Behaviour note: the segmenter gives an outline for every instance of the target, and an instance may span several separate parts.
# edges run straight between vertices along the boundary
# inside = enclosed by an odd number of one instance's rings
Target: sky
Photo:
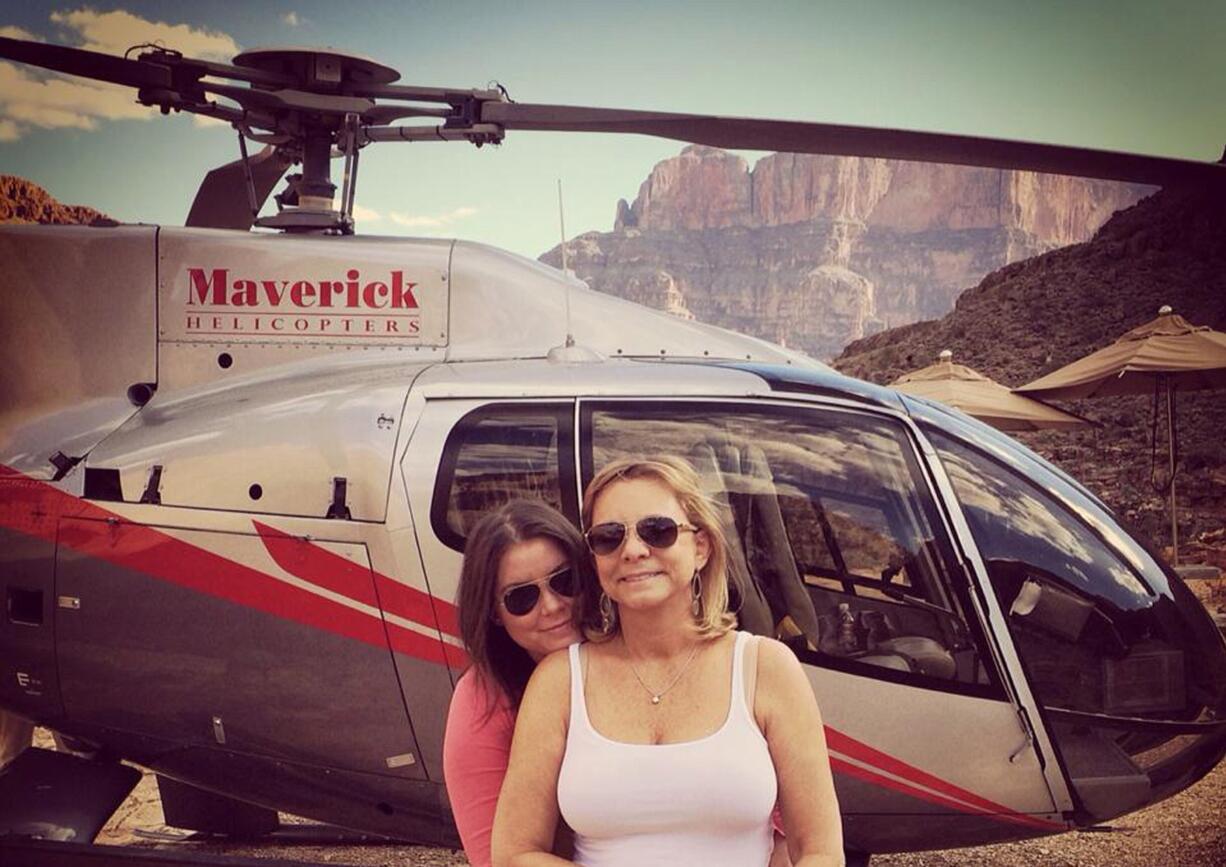
[[[400,71],[402,84],[470,88],[500,82],[517,102],[605,106],[878,126],[1010,138],[1212,161],[1221,158],[1226,142],[1226,2],[1200,2],[925,0],[757,2],[638,0],[521,0],[514,4],[464,0],[201,2],[148,2],[113,4],[9,2],[0,9],[0,35],[118,52],[151,39],[189,55],[224,61],[240,50],[272,45],[323,45],[373,58]],[[560,241],[557,181],[563,182],[567,236],[612,229],[618,198],[632,200],[654,164],[681,151],[678,142],[636,136],[511,132],[498,148],[439,142],[377,144],[363,150],[357,196],[358,231],[365,234],[446,236],[478,240],[534,258]],[[121,220],[181,226],[204,172],[238,157],[237,136],[229,127],[181,115],[165,118],[134,104],[132,92],[69,80],[25,66],[0,63],[0,172],[35,180],[61,202],[94,206]]]

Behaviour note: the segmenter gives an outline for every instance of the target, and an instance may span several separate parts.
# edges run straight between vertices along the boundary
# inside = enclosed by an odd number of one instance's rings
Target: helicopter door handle
[[[325,519],[352,520],[351,512],[347,505],[347,479],[343,477],[334,477],[333,482],[333,496],[332,501],[325,515]]]
[[[1009,755],[1008,760],[1011,764],[1016,764],[1024,753],[1029,749],[1034,749],[1035,741],[1033,730],[1030,723],[1029,717],[1024,708],[1018,706],[1017,711],[1018,722],[1024,733],[1024,740],[1022,744]]]
[[[1027,732],[1023,743],[1014,751],[1009,755],[1008,759],[1010,764],[1016,764],[1021,757],[1027,750],[1032,748],[1034,743],[1033,735]]]

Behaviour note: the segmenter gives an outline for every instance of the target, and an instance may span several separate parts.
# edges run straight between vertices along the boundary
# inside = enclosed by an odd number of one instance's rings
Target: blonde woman
[[[585,492],[583,518],[598,583],[586,596],[585,622],[591,641],[545,658],[534,672],[520,709],[508,771],[497,810],[493,836],[494,867],[528,867],[576,863],[592,867],[703,864],[709,867],[767,865],[772,849],[771,812],[778,801],[790,856],[799,867],[843,864],[841,829],[819,710],[799,663],[784,645],[734,631],[735,619],[728,612],[723,532],[692,468],[679,460],[620,461],[603,468]],[[559,813],[576,833],[574,862],[550,854]]]

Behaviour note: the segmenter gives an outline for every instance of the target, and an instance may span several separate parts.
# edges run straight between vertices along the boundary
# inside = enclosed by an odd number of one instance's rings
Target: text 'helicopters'
[[[0,38],[0,57],[136,88],[141,103],[220,117],[266,149],[208,174],[183,228],[134,225],[0,228],[0,594],[0,706],[74,739],[93,759],[26,751],[6,776],[29,781],[18,810],[0,806],[0,829],[90,838],[129,785],[111,773],[122,756],[159,773],[169,822],[214,830],[218,803],[248,829],[280,810],[400,838],[455,843],[440,761],[451,686],[465,665],[453,603],[466,531],[480,514],[514,496],[543,498],[577,522],[581,488],[606,461],[648,451],[690,459],[717,500],[730,539],[743,628],[784,639],[802,661],[822,705],[849,848],[864,853],[978,844],[1091,826],[1178,792],[1200,778],[1226,754],[1226,644],[1188,589],[1087,490],[1013,440],[941,406],[847,378],[796,352],[601,295],[557,270],[472,242],[351,236],[359,150],[370,142],[436,139],[496,143],[514,129],[638,133],[726,147],[919,159],[1178,185],[1223,185],[1226,166],[1041,145],[853,127],[514,103],[502,92],[404,87],[390,67],[336,53],[283,49],[244,52],[231,67],[152,48],[132,59]],[[73,801],[94,801],[87,820],[40,793],[89,776]],[[277,215],[256,219],[266,196],[296,161]],[[329,177],[334,153],[344,162],[340,195]],[[397,125],[408,118],[438,118],[438,126]]]

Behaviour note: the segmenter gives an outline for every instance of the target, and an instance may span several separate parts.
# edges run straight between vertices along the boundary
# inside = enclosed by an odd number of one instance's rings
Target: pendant
[[[652,705],[658,705],[662,697],[658,695],[652,695],[651,699]]]

